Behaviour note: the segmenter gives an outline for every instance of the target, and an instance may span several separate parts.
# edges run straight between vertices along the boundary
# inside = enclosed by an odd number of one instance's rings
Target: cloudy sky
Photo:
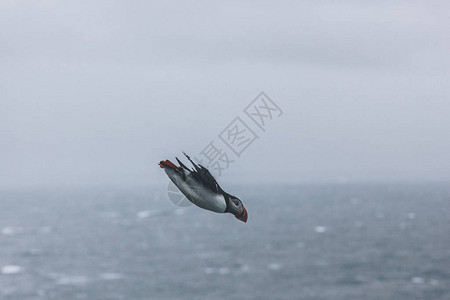
[[[158,161],[180,155],[181,149],[196,156],[211,140],[226,151],[218,136],[234,118],[239,116],[250,126],[257,126],[246,118],[243,110],[262,90],[284,111],[268,124],[265,132],[253,127],[259,138],[248,147],[223,174],[221,180],[233,182],[291,182],[450,181],[450,26],[448,1],[127,1],[65,1],[47,0],[17,1],[5,0],[0,3],[0,187],[117,184],[151,184],[168,180],[157,166]]]

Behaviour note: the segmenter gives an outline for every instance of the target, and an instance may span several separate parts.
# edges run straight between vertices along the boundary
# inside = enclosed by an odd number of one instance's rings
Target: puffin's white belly
[[[191,202],[200,207],[214,212],[220,213],[224,213],[226,209],[226,204],[224,196],[221,194],[215,193],[210,190],[206,188],[194,179],[190,177],[187,171],[183,170],[185,173],[187,178],[186,182],[175,170],[169,168],[165,168],[166,173],[172,181],[179,189]]]

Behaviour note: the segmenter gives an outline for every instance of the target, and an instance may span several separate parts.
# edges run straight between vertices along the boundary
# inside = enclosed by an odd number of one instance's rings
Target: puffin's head
[[[248,216],[247,212],[241,201],[237,197],[230,195],[230,199],[229,204],[230,202],[229,209],[231,213],[233,213],[236,218],[241,221],[246,222],[247,222]]]

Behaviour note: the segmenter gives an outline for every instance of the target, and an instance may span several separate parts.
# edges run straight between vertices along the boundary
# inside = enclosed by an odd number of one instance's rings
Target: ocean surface
[[[219,215],[193,206],[182,208],[172,204],[167,195],[167,185],[149,187],[0,190],[0,299],[309,299],[450,299],[450,186],[434,184],[408,185],[344,185],[224,186],[225,190],[240,197],[250,214],[246,225],[229,214]]]

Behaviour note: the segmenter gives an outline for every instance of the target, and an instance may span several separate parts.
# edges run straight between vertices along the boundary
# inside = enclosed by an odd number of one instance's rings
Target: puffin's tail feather
[[[169,160],[164,160],[166,161],[160,161],[159,166],[162,168],[166,168],[164,167],[168,168],[181,169],[183,168],[179,166],[177,166]]]

